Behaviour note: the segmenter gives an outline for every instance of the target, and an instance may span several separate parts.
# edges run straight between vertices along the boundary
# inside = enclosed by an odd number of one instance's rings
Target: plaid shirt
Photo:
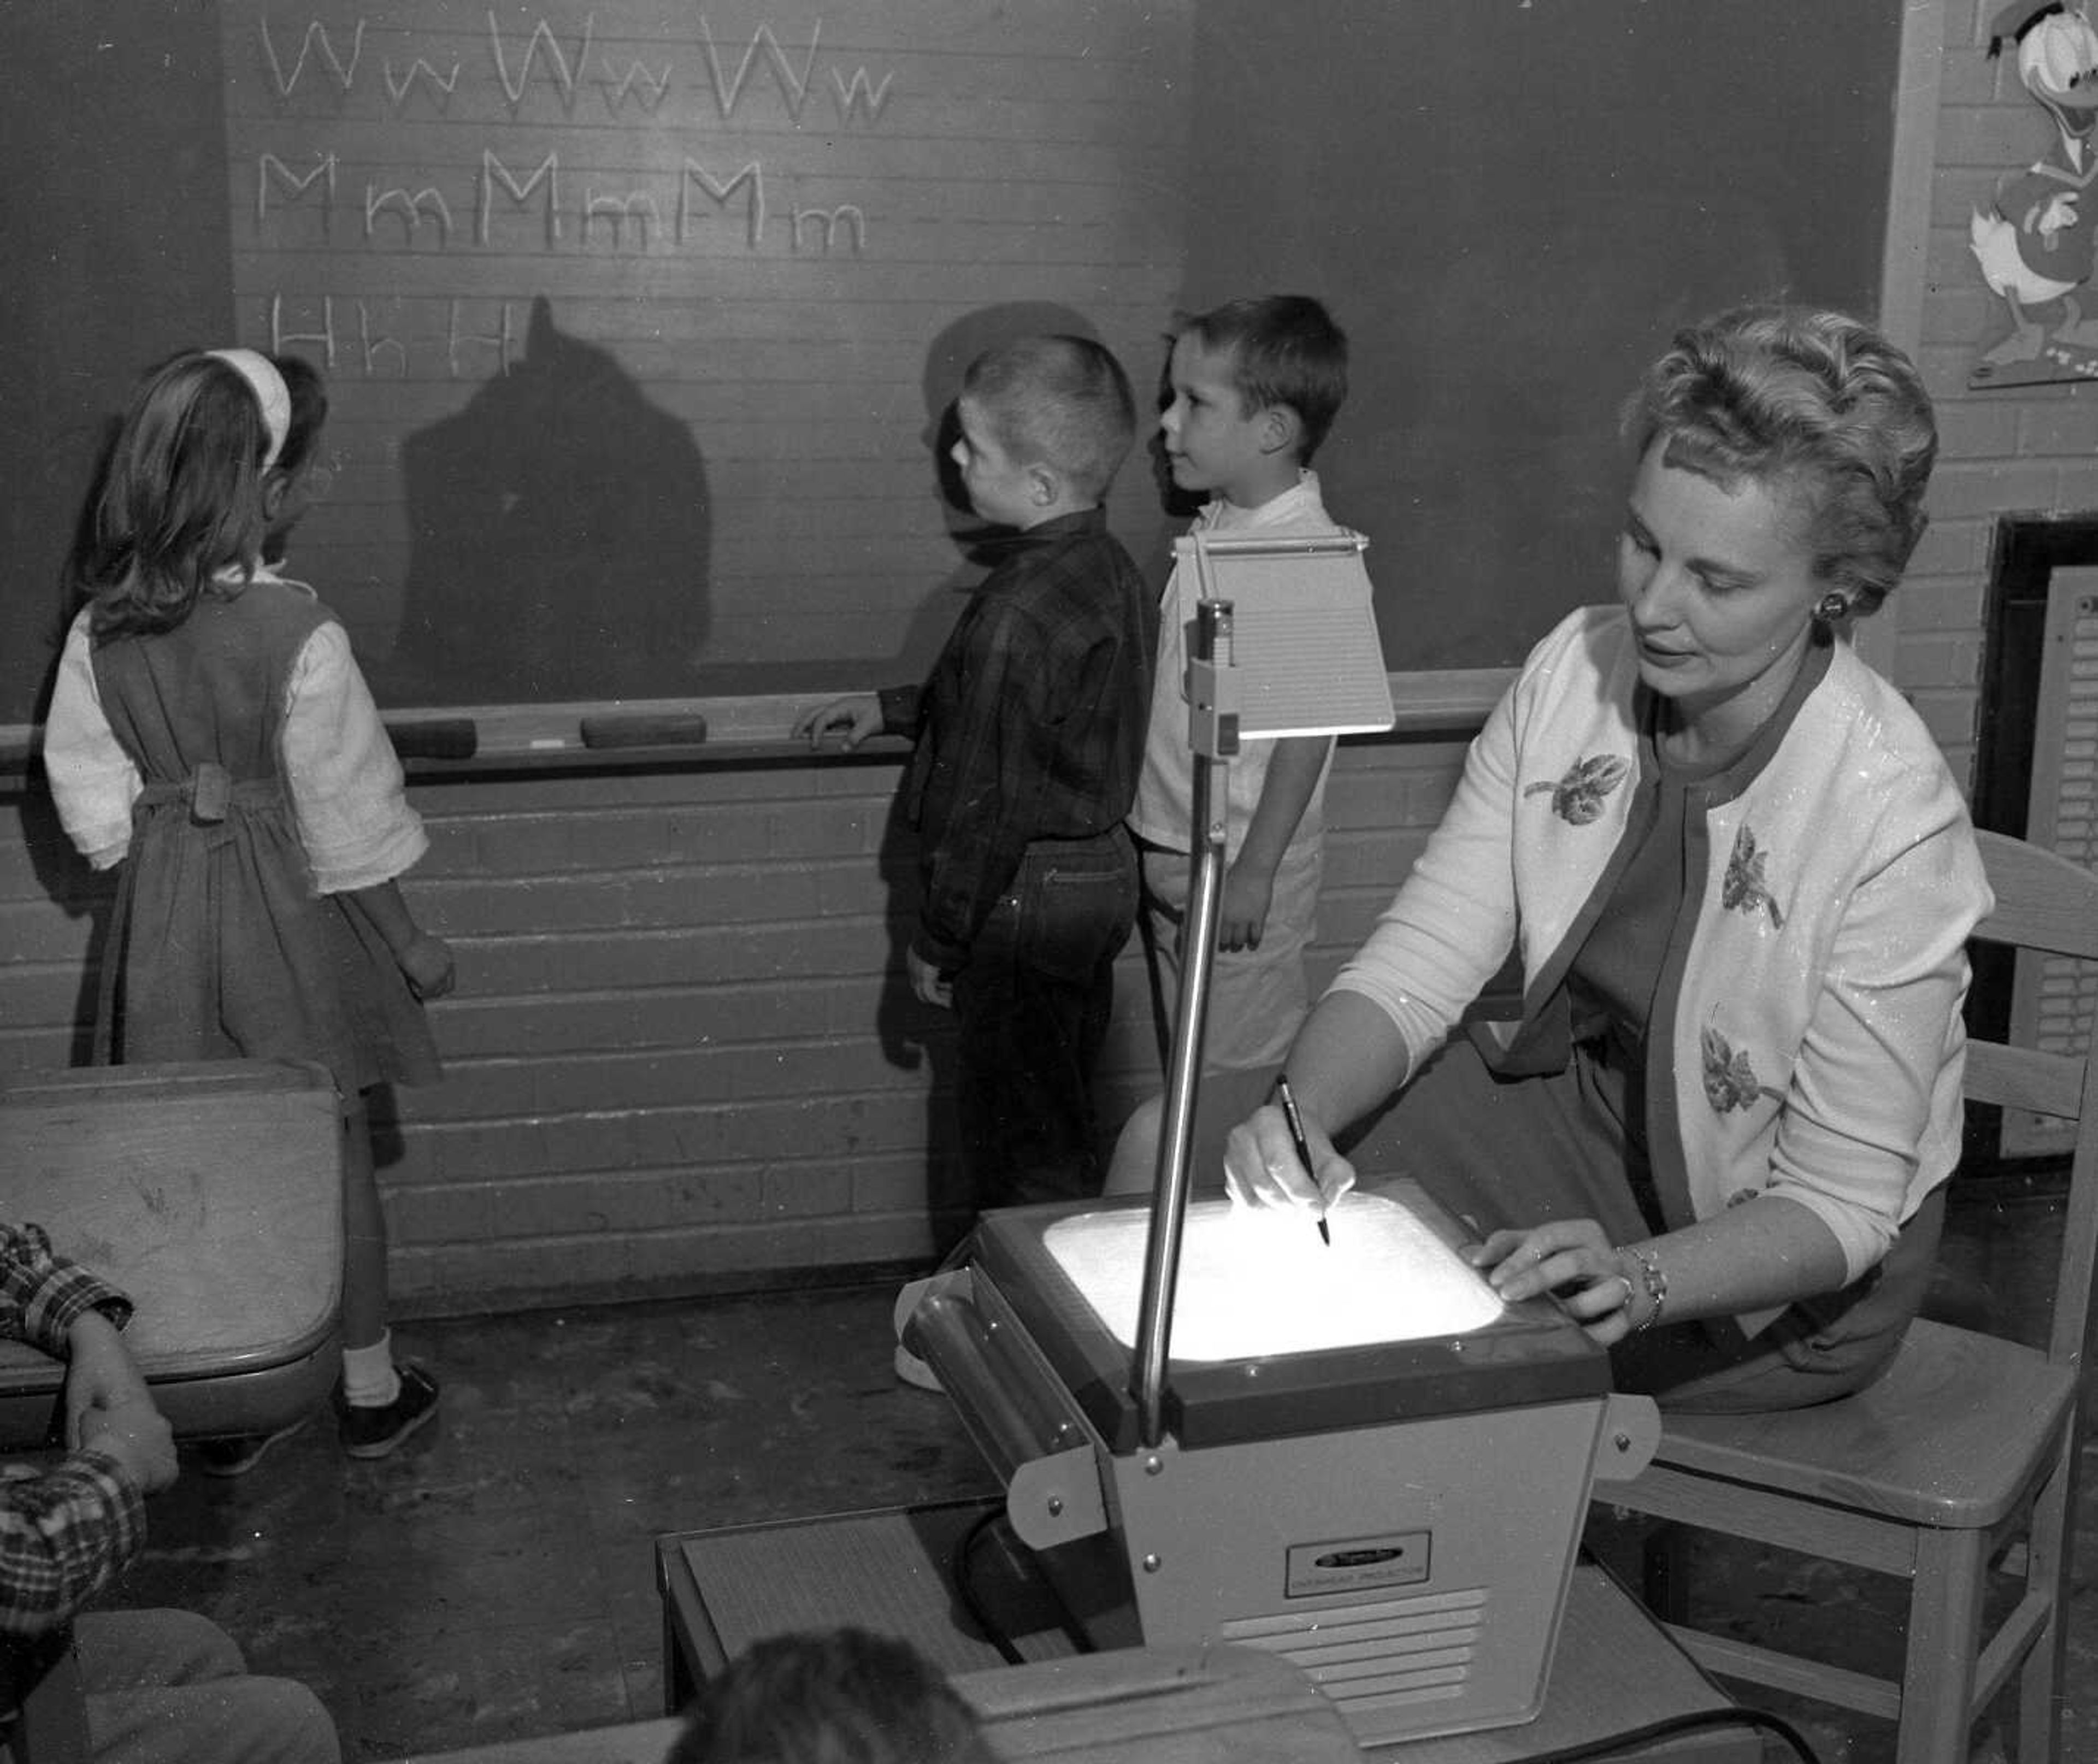
[[[34,1636],[64,1623],[140,1547],[145,1536],[143,1494],[107,1454],[86,1450],[70,1453],[42,1473],[22,1465],[0,1467],[0,1635]],[[54,1256],[45,1232],[37,1226],[0,1226],[0,1337],[22,1341],[56,1358],[65,1356],[70,1327],[87,1310],[99,1310],[120,1327],[129,1320],[129,1301],[89,1273]]]
[[[994,903],[1012,883],[1030,840],[1085,838],[1111,831],[1126,818],[1132,803],[1148,723],[1153,601],[1129,554],[1107,530],[1104,511],[1095,508],[1056,518],[1024,533],[972,597],[924,687],[881,693],[885,727],[917,739],[904,805],[920,840],[923,897],[915,950],[945,973],[959,969]]]

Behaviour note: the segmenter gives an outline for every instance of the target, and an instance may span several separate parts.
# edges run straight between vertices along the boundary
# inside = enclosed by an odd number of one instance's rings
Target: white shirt
[[[1139,836],[1156,845],[1182,852],[1192,849],[1193,768],[1185,686],[1188,656],[1187,634],[1200,598],[1198,584],[1176,564],[1161,597],[1157,667],[1143,761],[1129,825]],[[1205,505],[1189,531],[1207,536],[1264,534],[1297,536],[1341,532],[1324,510],[1315,472],[1302,469],[1297,484],[1254,509],[1244,509],[1219,499]],[[1275,742],[1271,738],[1246,738],[1227,766],[1226,862],[1236,857],[1262,793]],[[1323,839],[1323,798],[1331,759],[1329,756],[1288,844],[1289,854]]]

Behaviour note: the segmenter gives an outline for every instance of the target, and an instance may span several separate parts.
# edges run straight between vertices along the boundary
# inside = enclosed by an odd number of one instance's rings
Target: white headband
[[[285,382],[274,365],[261,353],[245,348],[212,350],[205,353],[233,367],[248,382],[259,404],[270,441],[262,463],[266,470],[276,464],[287,436],[291,418],[291,400]]]

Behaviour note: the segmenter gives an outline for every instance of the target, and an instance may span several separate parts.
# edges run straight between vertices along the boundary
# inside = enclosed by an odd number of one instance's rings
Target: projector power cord
[[[1581,1761],[1613,1756],[1625,1749],[1692,1731],[1735,1728],[1768,1732],[1786,1744],[1804,1764],[1820,1764],[1817,1755],[1799,1730],[1775,1714],[1748,1707],[1688,1713],[1567,1748],[1536,1755],[1531,1764],[1579,1764]]]

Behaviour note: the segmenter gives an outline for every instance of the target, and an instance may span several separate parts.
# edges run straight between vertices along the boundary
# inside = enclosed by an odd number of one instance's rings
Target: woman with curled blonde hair
[[[1990,902],[1962,797],[1921,721],[1840,635],[1894,588],[1920,534],[1936,439],[1929,401],[1911,362],[1868,325],[1836,312],[1755,308],[1686,328],[1648,371],[1626,411],[1635,458],[1616,560],[1617,604],[1576,611],[1538,644],[1476,740],[1443,821],[1376,928],[1304,1025],[1286,1062],[1314,1168],[1299,1161],[1284,1114],[1269,1102],[1229,1133],[1227,1182],[1251,1204],[1332,1209],[1358,1180],[1405,1173],[1480,1231],[1473,1259],[1511,1301],[1549,1291],[1613,1358],[1618,1384],[1684,1408],[1802,1406],[1859,1388],[1882,1370],[1924,1292],[1960,1137],[1967,937]],[[1520,1020],[1449,1033],[1512,951],[1523,969]]]

